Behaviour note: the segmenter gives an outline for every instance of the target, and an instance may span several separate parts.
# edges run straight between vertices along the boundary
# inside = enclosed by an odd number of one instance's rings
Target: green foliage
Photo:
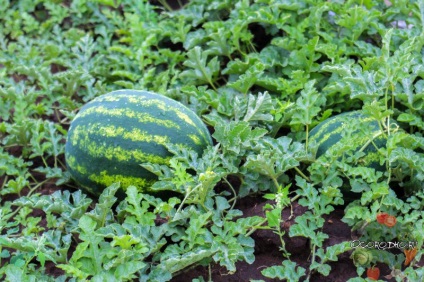
[[[325,277],[331,272],[330,262],[337,261],[339,254],[352,251],[347,242],[326,247],[325,216],[346,201],[340,190],[348,189],[360,197],[346,206],[343,221],[359,234],[361,240],[416,240],[419,248],[416,259],[407,267],[403,267],[404,254],[372,250],[373,263],[387,264],[398,281],[406,277],[421,281],[424,273],[415,262],[422,257],[423,234],[424,128],[423,63],[424,1],[395,1],[388,7],[384,1],[331,1],[315,0],[293,1],[266,0],[246,1],[193,0],[174,11],[164,0],[156,7],[148,1],[72,0],[66,1],[3,1],[0,10],[0,199],[0,279],[14,281],[73,281],[89,279],[93,281],[120,280],[165,281],[195,265],[219,264],[232,273],[239,261],[254,262],[254,242],[251,236],[256,229],[266,229],[276,233],[281,242],[282,264],[263,269],[264,277],[294,281],[309,279],[315,272]],[[65,141],[70,122],[83,104],[102,94],[124,88],[154,91],[180,101],[195,111],[213,132],[214,143],[201,154],[171,145],[166,148],[174,155],[168,165],[139,164],[159,177],[152,189],[178,191],[183,198],[160,199],[138,193],[133,186],[127,189],[125,199],[119,202],[115,196],[118,184],[111,185],[98,199],[90,199],[71,181],[63,157]],[[378,161],[384,168],[380,171],[361,165],[362,151],[356,152],[348,138],[355,129],[370,137],[370,128],[353,119],[337,149],[344,157],[328,154],[316,160],[312,156],[315,144],[309,142],[309,132],[319,123],[336,114],[360,109],[376,120],[387,138],[386,145],[378,151]],[[310,241],[310,260],[301,266],[292,262],[284,244],[284,236],[303,236]],[[246,217],[235,207],[240,198],[251,194],[264,194],[269,203],[264,207],[265,216]],[[296,200],[307,212],[297,216],[288,231],[284,231],[282,214]],[[380,211],[396,215],[398,224],[391,228],[379,224],[374,220]],[[47,270],[47,264],[60,268],[66,274],[53,278]],[[357,273],[362,276],[366,268],[358,265]],[[349,281],[363,281],[358,277]]]
[[[288,260],[284,260],[286,261],[283,261],[281,266],[275,266],[269,267],[261,271],[262,274],[266,277],[275,279],[276,278],[280,279],[281,280],[285,279],[287,281],[299,281],[305,273],[305,269],[299,266],[296,266],[296,263]]]

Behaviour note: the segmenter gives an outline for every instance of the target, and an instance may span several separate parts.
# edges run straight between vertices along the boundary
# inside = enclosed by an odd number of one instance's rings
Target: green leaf
[[[228,43],[228,41],[231,36],[231,31],[224,28],[218,28],[216,32],[209,35],[209,39],[207,43],[209,47],[207,52],[211,55],[223,55],[229,57],[231,60],[231,55],[235,49],[232,45]]]
[[[261,271],[262,275],[269,278],[289,281],[291,282],[300,281],[303,276],[305,275],[306,271],[303,267],[297,266],[295,262],[288,260],[284,260],[281,265],[274,266],[268,267]]]
[[[298,98],[296,102],[296,107],[293,114],[291,124],[296,124],[309,125],[312,123],[312,119],[317,116],[322,107],[326,101],[325,96],[319,94],[314,87],[315,80],[311,80],[305,84],[304,88],[301,92],[301,97]]]
[[[202,260],[206,258],[211,257],[214,252],[211,250],[200,247],[196,249],[179,256],[174,257],[167,259],[161,263],[164,268],[170,273],[174,273],[187,267],[201,261]]]
[[[105,189],[100,196],[98,202],[95,207],[91,212],[85,215],[93,219],[96,223],[98,228],[105,226],[108,222],[113,220],[112,210],[112,206],[113,206],[117,199],[114,195],[120,187],[120,183],[115,183]]]
[[[111,241],[111,245],[112,247],[117,246],[119,246],[124,249],[131,249],[132,246],[137,244],[140,243],[140,239],[132,237],[131,235],[124,235],[120,236],[114,236],[112,243]]]
[[[189,226],[185,232],[187,236],[183,236],[182,239],[188,242],[189,242],[189,249],[193,249],[194,245],[199,245],[201,246],[205,244],[205,240],[204,240],[203,236],[208,235],[206,234],[207,230],[204,227],[208,222],[212,214],[211,212],[207,212],[209,213],[202,214],[197,217],[193,218],[190,219],[190,221]]]
[[[319,262],[314,261],[309,268],[312,270],[316,271],[323,275],[323,276],[327,276],[329,275],[331,270],[331,266],[327,264],[321,263],[317,263]],[[323,250],[321,249],[317,250],[319,251]]]
[[[79,268],[72,265],[66,264],[60,264],[56,266],[65,271],[65,272],[73,277],[80,279],[86,279],[88,276],[89,275],[85,273],[79,269]]]
[[[423,130],[424,128],[424,123],[421,117],[414,114],[406,113],[402,113],[398,116],[397,120],[401,122],[406,122],[414,126],[416,126],[420,129]]]
[[[6,275],[7,280],[12,281],[24,281],[26,277],[25,273],[23,268],[15,265],[13,264],[11,264],[6,266],[4,271]]]
[[[98,3],[113,7],[113,8],[117,8],[121,3],[121,0],[94,0],[94,2],[98,2]]]
[[[392,163],[396,162],[400,162],[409,166],[409,168],[414,169],[417,171],[416,177],[420,180],[424,180],[424,158],[423,154],[419,153],[407,148],[398,147],[398,148],[393,149],[389,157],[389,161]]]
[[[245,163],[244,166],[250,170],[257,172],[276,179],[281,175],[288,170],[298,166],[300,161],[305,157],[305,154],[303,145],[297,142],[293,142],[290,138],[284,136],[276,139],[267,137],[263,138],[257,142],[257,148],[261,149],[255,154],[249,154]]]
[[[83,232],[85,234],[82,234],[82,239],[86,238],[89,240],[88,238],[93,238],[93,231],[96,229],[97,225],[96,221],[95,221],[90,217],[86,215],[85,215],[83,216],[82,216],[79,222],[79,226]]]
[[[209,83],[214,89],[214,82],[215,78],[218,73],[220,68],[218,59],[219,58],[215,57],[208,61],[208,54],[202,50],[200,46],[197,46],[187,52],[188,61],[187,59],[184,63],[185,67],[191,68],[184,71],[180,74],[181,77],[185,77],[190,79],[195,82],[204,83]]]
[[[289,97],[295,95],[299,90],[303,89],[305,85],[309,80],[307,75],[305,75],[305,70],[301,70],[297,69],[299,70],[293,70],[289,75],[289,79],[282,78],[278,78],[281,82],[282,87],[278,89],[282,92],[282,97]]]
[[[301,216],[295,218],[296,223],[290,227],[289,234],[291,237],[298,236],[306,237],[311,239],[311,244],[316,245],[321,248],[324,240],[328,238],[328,235],[319,231],[317,232],[314,231],[323,226],[324,219],[318,218],[308,211]]]
[[[136,279],[137,277],[136,273],[144,268],[146,265],[145,263],[138,261],[128,261],[119,265],[116,269],[114,273],[114,277],[118,280],[128,279]],[[106,280],[101,280],[104,281]]]
[[[274,119],[270,113],[274,110],[274,104],[270,95],[266,92],[264,93],[259,93],[257,97],[249,94],[248,98],[247,109],[245,116],[243,117],[243,121],[271,121]]]
[[[280,225],[281,221],[281,209],[276,209],[278,208],[269,211],[266,211],[266,217],[268,221],[268,226],[272,228],[272,227],[276,227]]]
[[[247,94],[249,90],[261,76],[264,72],[265,68],[265,66],[261,63],[258,62],[253,65],[249,67],[245,73],[239,76],[237,80],[228,84],[228,86],[229,86],[240,92],[244,94]]]
[[[147,211],[150,206],[148,202],[143,200],[143,194],[139,193],[135,186],[131,186],[126,189],[127,196],[126,200],[128,203],[125,210],[133,216],[130,218],[135,218],[136,221],[134,221],[129,218],[126,219],[126,221],[131,222],[136,222],[144,226],[154,226],[154,221],[157,217],[152,213]]]
[[[359,206],[355,205],[356,206],[350,206],[346,209],[344,217],[343,217],[342,221],[352,226],[355,222],[356,223],[358,219],[363,219],[370,218],[371,214],[368,208],[363,206]]]
[[[348,251],[352,249],[351,244],[350,242],[344,242],[329,246],[327,247],[324,252],[320,252],[319,255],[321,258],[322,262],[333,261],[338,261],[338,257],[337,256]]]
[[[60,231],[54,230],[50,230],[42,234],[41,238],[33,238],[30,236],[25,236],[14,238],[10,238],[6,235],[0,236],[0,241],[1,245],[7,247],[15,249],[25,253],[32,253],[37,255],[43,253],[41,259],[45,259],[49,261],[56,262],[65,262],[67,258],[67,253],[69,249],[70,245],[70,234],[62,235]]]
[[[10,253],[7,249],[3,249],[0,254],[0,258],[8,258],[10,257]]]
[[[218,124],[213,135],[216,140],[222,144],[224,150],[238,155],[242,155],[247,149],[252,147],[255,141],[258,140],[265,135],[267,131],[264,129],[258,128],[252,129],[247,122],[242,121],[238,122],[232,122],[225,124]]]
[[[225,74],[243,74],[247,72],[247,70],[256,71],[259,67],[260,69],[262,64],[256,64],[258,58],[253,56],[247,56],[245,57],[246,61],[242,61],[238,58],[235,59],[229,62],[228,63],[225,69],[223,69],[222,73]]]
[[[313,72],[319,70],[319,64],[315,62],[321,57],[320,53],[315,52],[319,41],[319,37],[317,36],[308,41],[307,44],[303,45],[300,49],[291,52],[289,60],[289,64],[293,66],[294,68],[299,69],[305,69],[307,73]]]

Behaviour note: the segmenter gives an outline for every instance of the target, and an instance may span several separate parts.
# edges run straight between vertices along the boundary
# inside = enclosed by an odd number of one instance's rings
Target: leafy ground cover
[[[29,1],[2,1],[0,8],[0,237],[0,279],[8,281],[188,281],[273,281],[365,281],[365,276],[376,277],[377,270],[382,281],[424,281],[422,251],[424,223],[423,89],[424,1],[375,1],[197,0],[181,2],[119,0]],[[97,199],[85,194],[71,181],[64,160],[64,144],[69,124],[82,105],[101,94],[124,88],[150,90],[180,101],[197,113],[208,126],[215,142],[202,155],[174,146],[168,148],[174,155],[168,166],[141,164],[159,176],[154,188],[182,191],[183,197],[163,200],[128,187],[125,199],[119,202],[115,196],[120,184],[112,185]],[[340,154],[327,154],[315,159],[317,144],[309,140],[310,130],[330,116],[358,109],[377,121],[388,144],[379,150],[378,161],[382,169],[369,168],[360,162],[363,153],[349,137],[357,131],[372,144],[375,137],[367,126],[353,119],[338,146]],[[359,197],[348,203],[341,192],[347,188]],[[354,242],[387,242],[381,246],[355,247]],[[411,242],[407,248],[388,248],[388,242]]]

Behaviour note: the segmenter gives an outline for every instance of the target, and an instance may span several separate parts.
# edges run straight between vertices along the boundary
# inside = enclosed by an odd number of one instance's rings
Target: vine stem
[[[171,6],[165,1],[167,0],[159,0],[160,4],[167,9],[168,12],[171,12],[172,10]]]
[[[5,177],[3,181],[2,186],[1,185],[0,190],[4,190],[3,189],[8,181],[8,175],[5,175]]]
[[[230,210],[234,210],[233,209],[236,203],[237,199],[237,194],[234,188],[231,184],[226,178],[227,177],[223,177],[224,183],[225,181],[232,191],[234,195],[235,196],[231,199],[235,199],[234,200],[230,209]]]
[[[309,182],[310,182],[310,180],[298,167],[294,167],[294,168],[299,175]]]
[[[212,282],[213,280],[212,279],[212,275],[211,264],[209,264],[208,267],[208,282]]]
[[[276,177],[271,176],[272,182],[273,180],[274,185],[276,188],[278,190],[280,186],[278,182]]]
[[[298,194],[299,195],[294,196],[296,197],[291,198],[291,200],[289,201],[294,202],[295,201],[300,197],[302,196]]]
[[[360,148],[359,152],[360,152],[364,151],[367,146],[371,143],[376,147],[376,146],[373,141],[380,136],[384,134],[384,131],[381,131],[376,134],[372,136],[372,139],[370,139]]]
[[[260,228],[261,228],[262,225],[267,222],[267,218],[263,218],[265,219],[258,224],[258,225],[253,227],[250,231],[246,233],[246,237],[248,237],[253,233]]]
[[[175,214],[174,217],[181,211],[182,207],[188,198],[190,194],[194,191],[199,187],[200,187],[200,184],[196,186],[188,192],[185,196],[183,200],[179,206]]]
[[[315,261],[316,254],[315,253],[316,249],[316,245],[313,245],[312,249],[312,253],[311,266]],[[307,277],[306,281],[309,281],[310,279],[310,277],[312,273],[312,271],[309,271]]]
[[[308,144],[309,139],[308,141],[309,137],[309,126],[310,125],[306,124],[306,142],[305,146],[306,150],[306,153],[308,153],[308,149],[309,143]]]

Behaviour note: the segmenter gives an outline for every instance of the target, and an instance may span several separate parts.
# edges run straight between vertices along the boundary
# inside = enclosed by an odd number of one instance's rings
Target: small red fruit
[[[377,213],[376,219],[378,223],[383,224],[384,224],[385,221],[388,215],[388,214],[384,212],[382,213]]]
[[[395,216],[389,215],[385,218],[384,223],[385,225],[389,227],[391,227],[395,226],[396,222],[397,221]]]
[[[378,279],[380,275],[380,271],[378,267],[371,267],[367,269],[367,278],[369,278],[371,280],[378,280]]]

